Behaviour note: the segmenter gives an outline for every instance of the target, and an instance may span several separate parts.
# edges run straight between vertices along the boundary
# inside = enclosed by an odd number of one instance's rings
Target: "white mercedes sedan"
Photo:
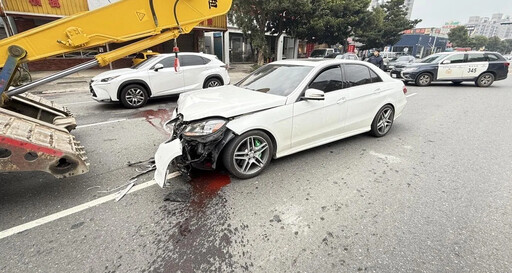
[[[163,187],[170,171],[179,171],[184,174],[188,174],[192,168],[205,169],[216,169],[220,160],[233,176],[243,179],[255,177],[264,171],[273,158],[278,158],[355,135],[368,132],[377,137],[385,136],[390,130],[395,119],[400,116],[407,102],[405,95],[407,90],[402,82],[392,78],[383,71],[371,64],[359,61],[325,59],[323,60],[290,60],[274,62],[260,68],[235,85],[224,86],[181,94],[172,119],[166,123],[165,127],[171,134],[171,138],[159,146],[155,156],[157,168],[155,179],[159,185]]]

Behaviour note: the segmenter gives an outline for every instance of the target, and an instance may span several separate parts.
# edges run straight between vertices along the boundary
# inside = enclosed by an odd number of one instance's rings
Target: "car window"
[[[346,88],[361,85],[368,84],[372,82],[369,71],[370,71],[369,68],[363,65],[353,64],[348,64],[344,66],[345,75],[344,86]]]
[[[211,60],[207,58],[201,57],[203,59],[203,63],[206,64],[210,63],[211,61]]]
[[[202,57],[198,56],[190,55],[181,55],[180,57],[179,55],[180,61],[180,66],[183,67],[189,66],[204,65],[205,63]]]
[[[171,57],[167,57],[157,62],[155,65],[157,64],[161,64],[166,68],[174,67],[174,63],[175,57],[173,56]]]
[[[464,61],[464,54],[457,54],[455,55],[450,56],[445,60],[450,60],[452,64],[457,63],[463,63]]]
[[[486,60],[486,56],[485,58],[484,53],[470,53],[468,57],[468,62],[485,62]]]
[[[314,88],[326,92],[342,89],[342,77],[341,68],[338,66],[328,68],[320,73],[313,81],[309,86],[309,88]]]
[[[316,49],[311,52],[310,57],[324,57],[326,54],[327,50],[325,49]]]
[[[370,70],[370,74],[371,82],[373,83],[378,82],[382,82],[382,80],[371,68]]]
[[[499,57],[493,54],[486,54],[487,56],[487,61],[498,61],[499,59]]]

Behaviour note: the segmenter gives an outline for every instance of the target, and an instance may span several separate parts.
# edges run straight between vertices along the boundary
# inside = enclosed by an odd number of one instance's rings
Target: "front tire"
[[[480,75],[475,82],[475,84],[479,87],[489,87],[493,83],[495,79],[493,74],[487,72]]]
[[[271,140],[269,136],[263,132],[259,131],[250,131],[234,138],[226,147],[223,154],[223,164],[231,174],[240,179],[247,179],[255,177],[264,171],[264,170],[269,164],[273,156],[274,148]]]
[[[120,100],[123,106],[130,109],[140,108],[146,104],[149,97],[146,88],[140,85],[136,84],[130,84],[122,89],[120,96]]]
[[[432,75],[428,73],[423,73],[417,76],[416,81],[415,80],[416,85],[421,86],[428,86],[431,84],[432,80]]]
[[[371,125],[371,130],[370,132],[373,136],[378,137],[382,137],[386,135],[390,130],[393,124],[394,120],[394,108],[390,105],[384,105],[378,112],[374,118],[374,119]]]
[[[223,85],[220,79],[216,78],[209,78],[204,84],[204,88],[211,88],[221,86]]]

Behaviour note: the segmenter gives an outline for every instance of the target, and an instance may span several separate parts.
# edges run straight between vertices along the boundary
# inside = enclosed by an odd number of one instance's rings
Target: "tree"
[[[503,52],[501,53],[505,54],[509,54],[512,53],[512,39],[507,39],[502,41],[503,47]]]
[[[420,19],[412,20],[407,19],[407,12],[404,5],[404,0],[391,0],[371,11],[367,19],[362,23],[357,32],[357,41],[364,43],[365,45],[362,49],[377,48],[381,48],[388,45],[396,44],[401,39],[401,33],[405,30],[413,28],[421,21]]]
[[[305,23],[307,16],[311,11],[311,0],[288,0],[282,1],[260,0],[246,1],[248,0],[234,0],[232,6],[232,10],[228,16],[229,20],[240,28],[245,36],[250,38],[253,47],[257,48],[258,56],[258,64],[261,65],[264,63],[265,57],[269,56],[269,47],[265,35],[267,31],[277,35],[278,40],[283,33],[297,33],[296,29],[300,25]]]
[[[486,47],[488,42],[488,38],[486,36],[478,35],[477,36],[471,37],[469,42],[470,46],[476,50],[478,50],[484,47]]]
[[[371,0],[311,0],[311,4],[313,8],[308,16],[310,20],[297,29],[297,38],[304,39],[312,42],[321,43],[326,43],[332,45],[339,43],[347,44],[346,39],[354,35],[355,29],[365,21],[369,14],[368,7]]]
[[[491,51],[495,51],[497,52],[501,51],[502,47],[502,42],[500,38],[495,36],[490,38],[489,38],[487,46],[487,50]]]
[[[453,46],[456,47],[466,47],[470,46],[470,39],[468,33],[468,32],[465,26],[459,26],[450,30],[448,34],[449,39]]]

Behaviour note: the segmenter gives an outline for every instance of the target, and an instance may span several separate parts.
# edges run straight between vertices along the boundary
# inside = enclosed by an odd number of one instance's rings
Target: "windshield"
[[[316,49],[312,51],[310,57],[324,57],[326,52],[326,49]]]
[[[133,69],[138,69],[144,66],[150,62],[148,61],[154,57],[156,56],[153,55],[149,55],[151,56],[147,56],[147,59],[138,64],[131,67]]]
[[[237,84],[237,86],[254,91],[264,92],[265,93],[283,96],[287,96],[292,93],[313,68],[309,66],[291,65],[274,65],[270,64],[262,67],[251,74],[245,79]]]
[[[396,59],[398,60],[396,61],[401,62],[408,62],[410,58],[407,56],[402,56]]]
[[[436,54],[429,56],[425,58],[420,61],[422,63],[437,63],[446,55],[440,54]]]

